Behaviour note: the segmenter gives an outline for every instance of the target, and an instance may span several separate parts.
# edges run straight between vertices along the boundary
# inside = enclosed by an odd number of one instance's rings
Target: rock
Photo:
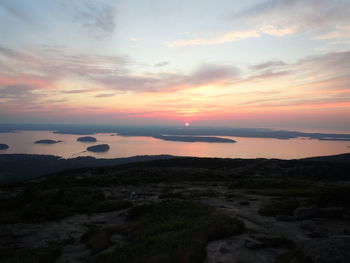
[[[78,245],[67,245],[62,248],[62,252],[58,259],[55,260],[54,263],[81,263],[83,259],[85,259],[90,256],[90,251],[87,249],[86,249],[85,245],[80,244]]]
[[[90,136],[85,136],[83,137],[79,137],[77,140],[77,141],[82,142],[95,142],[98,140],[94,137]]]
[[[86,246],[82,244],[78,244],[80,245],[67,245],[62,248],[62,253],[64,254],[71,253],[69,254],[81,252],[85,250],[86,250]]]
[[[9,148],[10,147],[6,144],[0,144],[0,150],[5,150]]]
[[[300,208],[296,208],[294,212],[294,216],[299,220],[307,219],[311,219],[311,218],[315,217],[318,211],[315,207],[298,207]]]
[[[324,230],[319,230],[321,229],[313,231],[308,235],[311,238],[315,239],[316,238],[327,237],[328,235],[326,231]]]
[[[256,249],[264,247],[264,244],[261,242],[253,238],[248,237],[245,241],[244,246],[247,248],[252,249]]]
[[[307,231],[311,231],[311,232],[316,230],[317,226],[313,221],[309,220],[304,220],[306,221],[302,221],[299,226],[300,226],[300,228]]]
[[[38,140],[33,143],[38,144],[55,144],[61,142],[63,142],[58,140],[58,141],[55,140],[45,139],[43,140]]]
[[[306,242],[303,247],[302,252],[306,257],[310,259],[312,263],[346,263],[350,262],[350,236],[334,236],[332,237],[322,238],[311,240]]]
[[[137,196],[136,192],[131,192],[129,199],[132,200],[133,200],[137,199],[138,195]]]
[[[276,220],[280,221],[291,222],[296,220],[297,219],[293,216],[285,215],[277,215],[276,218]]]
[[[343,216],[345,212],[346,211],[344,207],[326,207],[328,208],[323,208],[319,209],[319,213],[320,217],[331,218],[338,218]]]
[[[88,147],[87,146],[87,151],[96,152],[107,152],[110,148],[108,144],[99,144],[101,145],[96,145]]]
[[[121,246],[126,242],[124,237],[118,234],[114,234],[116,235],[112,235],[110,238],[111,243],[115,244],[119,246]]]
[[[83,242],[86,241],[85,243],[90,250],[91,252],[91,254],[95,254],[107,248],[110,244],[110,238],[108,234],[105,231],[101,230],[95,230],[91,232],[86,234],[82,239]]]
[[[262,243],[264,247],[270,247],[268,248],[275,247],[281,247],[285,246],[286,240],[284,237],[277,235],[259,234],[254,234],[256,235],[252,235],[252,238]]]
[[[250,202],[246,201],[239,201],[238,204],[243,206],[247,206],[250,205]]]
[[[230,250],[224,247],[220,247],[219,252],[223,254],[228,254],[226,253],[232,252]]]

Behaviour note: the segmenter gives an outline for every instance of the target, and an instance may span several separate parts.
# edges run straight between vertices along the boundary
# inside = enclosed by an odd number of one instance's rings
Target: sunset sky
[[[281,128],[305,130],[309,129],[350,131],[350,0],[236,0],[28,0],[0,0],[0,123],[57,123],[183,125],[187,122],[191,125]]]

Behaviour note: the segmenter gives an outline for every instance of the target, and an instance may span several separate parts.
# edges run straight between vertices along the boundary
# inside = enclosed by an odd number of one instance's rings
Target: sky
[[[164,125],[183,125],[239,127],[257,127],[304,130],[335,130],[350,131],[350,0],[112,0],[0,0],[0,123],[44,123]]]

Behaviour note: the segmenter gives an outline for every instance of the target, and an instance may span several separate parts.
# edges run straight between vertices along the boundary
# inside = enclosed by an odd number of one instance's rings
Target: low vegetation
[[[101,190],[88,187],[77,187],[55,190],[45,191],[41,191],[32,186],[28,186],[17,195],[17,197],[5,200],[0,203],[0,209],[1,213],[0,220],[0,224],[23,222],[33,223],[63,218],[81,213],[96,213],[120,210],[132,206],[131,202],[127,200],[106,200],[104,194]]]
[[[242,221],[228,216],[209,206],[191,201],[177,200],[166,200],[161,202],[132,208],[129,214],[127,223],[123,225],[113,228],[105,229],[106,233],[113,234],[118,233],[126,236],[129,241],[124,246],[116,247],[112,253],[103,255],[97,258],[96,263],[121,262],[126,262],[130,263],[137,262],[175,262],[190,263],[202,262],[205,257],[205,248],[208,241],[225,238],[232,235],[241,233],[244,229],[244,225]]]
[[[0,249],[0,263],[49,263],[53,262],[60,254],[61,250],[60,246],[49,246],[51,247],[33,248],[21,248],[17,249],[13,248],[4,248]]]

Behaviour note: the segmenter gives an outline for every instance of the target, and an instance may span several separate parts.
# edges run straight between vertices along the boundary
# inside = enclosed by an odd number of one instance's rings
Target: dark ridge
[[[124,158],[106,159],[98,159],[89,156],[66,159],[57,156],[47,155],[14,154],[0,154],[0,184],[26,180],[67,170],[89,167],[97,167],[112,166],[127,163],[147,161],[159,159],[174,158],[174,156],[166,155],[146,156],[137,156]]]
[[[319,156],[307,158],[302,159],[302,160],[309,161],[325,162],[329,162],[346,163],[350,163],[350,153],[346,153],[344,154],[335,155],[327,156]]]
[[[120,164],[111,166],[81,168],[67,171],[62,171],[56,174],[51,175],[55,184],[77,177],[84,175],[88,175],[86,179],[89,185],[99,182],[105,185],[116,183],[132,184],[136,182],[141,183],[179,182],[188,181],[211,181],[215,180],[224,181],[229,181],[238,176],[243,178],[252,176],[257,178],[272,177],[290,178],[320,181],[334,181],[341,180],[346,181],[350,180],[350,164],[344,163],[315,162],[311,161],[295,160],[265,159],[236,159],[184,157],[174,157],[154,160]],[[198,170],[193,176],[188,176],[187,171]],[[113,174],[121,174],[121,176],[114,177]],[[219,175],[215,171],[220,171]],[[145,173],[145,177],[140,175]],[[126,178],[123,174],[127,174]]]

